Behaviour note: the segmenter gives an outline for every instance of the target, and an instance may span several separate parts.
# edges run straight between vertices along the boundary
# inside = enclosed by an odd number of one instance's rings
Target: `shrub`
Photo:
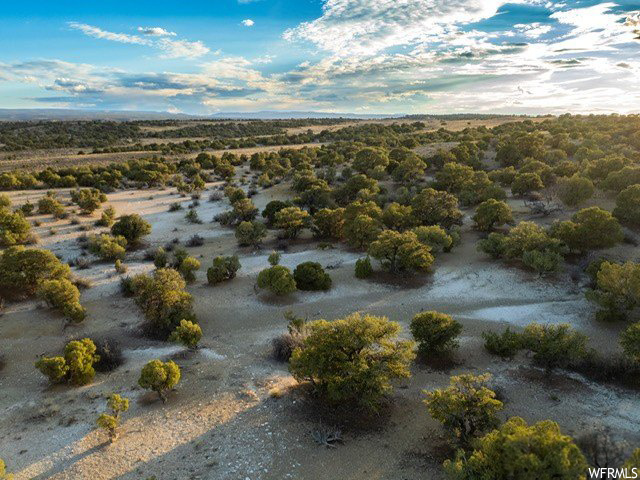
[[[19,211],[23,213],[24,216],[28,216],[32,215],[35,209],[35,205],[29,201],[28,201],[19,207]]]
[[[438,191],[431,188],[426,188],[414,197],[412,201],[413,214],[421,225],[438,225],[448,229],[455,225],[461,224],[463,214],[458,208],[458,200],[455,195],[447,192]]]
[[[621,222],[630,226],[636,227],[640,227],[640,184],[636,184],[628,187],[618,194],[616,198],[616,205],[613,211],[613,215]]]
[[[594,184],[587,178],[576,175],[571,176],[560,179],[558,183],[558,195],[561,201],[568,206],[575,207],[583,203],[590,198],[591,198],[594,192]]]
[[[102,413],[98,418],[96,422],[98,427],[106,430],[109,434],[111,442],[115,441],[117,437],[117,429],[119,425],[120,414],[127,411],[129,408],[129,399],[120,396],[120,395],[112,393],[109,397],[107,403],[107,407],[110,413]]]
[[[115,271],[119,274],[123,274],[127,272],[128,268],[127,267],[120,259],[116,259],[114,263],[114,267]]]
[[[85,385],[91,383],[95,374],[93,364],[97,362],[99,358],[96,354],[96,348],[94,343],[90,339],[86,338],[81,340],[71,341],[65,347],[64,356],[60,357],[43,357],[38,360],[35,365],[52,383],[57,383],[67,379],[75,385]]]
[[[584,479],[587,465],[583,455],[570,436],[562,435],[558,425],[554,422],[547,420],[528,426],[522,418],[512,417],[500,427],[479,439],[471,453],[458,452],[455,459],[445,461],[444,467],[451,479],[458,480],[472,479],[477,480],[543,480],[562,479],[573,480]]]
[[[174,202],[170,204],[168,212],[174,212],[182,210],[183,207],[182,206],[179,202]]]
[[[312,384],[316,392],[329,402],[335,404],[346,402],[353,403],[368,409],[375,409],[383,396],[392,390],[391,380],[410,376],[409,366],[414,356],[412,342],[398,340],[397,337],[401,329],[400,325],[385,318],[355,313],[344,318],[332,321],[318,320],[307,324],[308,334],[301,348],[295,350],[290,360],[290,370],[298,382],[308,381]]]
[[[453,237],[446,232],[442,227],[435,225],[429,226],[420,226],[413,229],[412,232],[416,234],[418,241],[430,247],[432,251],[450,251],[454,243]]]
[[[198,215],[197,211],[195,209],[191,209],[185,214],[185,218],[189,223],[198,224],[202,224],[202,222]]]
[[[283,234],[285,238],[294,239],[299,235],[300,231],[309,225],[310,218],[309,213],[297,207],[287,207],[278,211],[275,215],[275,225],[276,227],[284,230]]]
[[[180,380],[181,374],[179,366],[172,361],[164,362],[157,360],[152,360],[145,365],[142,370],[138,382],[139,386],[156,392],[162,401],[166,403],[166,392],[174,388]]]
[[[93,188],[88,188],[84,189],[77,189],[71,192],[71,200],[78,205],[84,214],[91,214],[101,206],[101,203],[106,201],[107,199],[106,195],[98,190]]]
[[[29,243],[33,237],[31,233],[31,225],[25,218],[22,211],[12,212],[3,207],[0,207],[0,246],[6,247],[19,244]]]
[[[31,295],[35,293],[40,283],[46,280],[68,279],[70,275],[70,269],[68,265],[64,264],[49,250],[27,249],[21,246],[14,246],[6,249],[0,253],[0,288],[11,294],[17,293]]]
[[[125,258],[127,241],[123,236],[115,236],[104,234],[99,235],[94,235],[89,237],[88,246],[89,251],[104,260],[121,260]]]
[[[524,265],[532,269],[541,275],[549,273],[553,273],[559,271],[563,261],[563,257],[559,253],[547,250],[545,251],[531,250],[523,253],[522,257],[522,261]]]
[[[44,280],[39,286],[38,295],[51,307],[58,310],[73,322],[81,322],[86,316],[86,312],[79,302],[80,294],[77,287],[67,279],[63,278],[62,279]]]
[[[423,355],[430,355],[448,353],[457,348],[458,346],[457,338],[462,331],[462,325],[449,315],[433,311],[427,311],[416,314],[413,318],[410,325],[411,332],[414,338],[418,343],[418,350]]]
[[[143,237],[151,233],[151,225],[140,217],[138,214],[123,215],[115,222],[111,228],[111,233],[114,235],[121,235],[126,239],[128,243],[133,245],[138,243],[141,239]]]
[[[164,248],[158,247],[155,251],[153,255],[153,260],[155,268],[166,268],[168,261],[168,257],[166,252]]]
[[[485,349],[490,353],[499,356],[504,359],[509,359],[514,357],[523,347],[522,337],[519,333],[511,331],[511,330],[508,326],[501,335],[493,332],[483,332],[482,336],[485,341]]]
[[[515,177],[511,185],[511,190],[514,195],[519,196],[523,196],[535,191],[543,189],[544,185],[540,177],[537,173],[518,173]]]
[[[235,278],[237,272],[241,267],[240,263],[237,256],[219,256],[213,259],[213,265],[207,271],[207,277],[209,285],[214,285]]]
[[[387,228],[399,231],[403,231],[408,229],[415,225],[415,219],[412,214],[412,207],[409,205],[404,205],[394,202],[386,207],[382,215],[382,220]]]
[[[491,376],[487,374],[476,376],[469,374],[451,377],[449,387],[445,389],[440,389],[429,392],[425,391],[427,397],[424,401],[431,416],[442,424],[452,437],[459,443],[466,446],[474,438],[497,426],[499,421],[496,415],[503,407],[503,403],[497,399],[495,392],[486,387],[486,383],[490,380]]]
[[[290,311],[286,311],[283,316],[288,320],[287,328],[288,332],[273,339],[272,344],[272,352],[274,357],[277,361],[288,362],[291,356],[296,348],[302,348],[305,339],[308,334],[307,327],[307,323],[306,319],[295,315]]]
[[[434,259],[430,252],[431,248],[418,241],[416,234],[412,232],[405,232],[401,233],[390,230],[384,230],[370,246],[368,252],[370,256],[380,261],[384,268],[394,273],[411,270],[421,272],[427,272],[433,263]]]
[[[548,374],[552,372],[555,368],[562,368],[567,366],[570,362],[578,360],[586,355],[587,337],[579,332],[572,331],[571,327],[567,324],[549,325],[544,325],[533,323],[525,328],[522,338],[523,346],[534,353],[533,357],[535,362],[544,367]]]
[[[14,478],[13,474],[9,473],[6,472],[6,466],[5,462],[1,459],[0,460],[0,479],[5,480],[13,480]]]
[[[363,279],[369,278],[373,274],[373,270],[370,259],[367,255],[367,257],[363,258],[357,260],[355,264],[355,274],[356,278]]]
[[[624,463],[623,468],[625,468],[631,471],[631,469],[636,469],[636,471],[640,470],[640,448],[638,448],[634,450],[634,451],[627,461]]]
[[[623,232],[616,218],[611,215],[611,213],[598,207],[591,207],[581,210],[574,215],[570,221],[557,222],[551,229],[551,234],[555,237],[563,241],[570,249],[584,252],[593,249],[609,248],[623,240]]]
[[[620,339],[620,343],[625,354],[637,362],[640,362],[640,322],[636,322],[628,327],[621,335]]]
[[[305,262],[300,264],[295,268],[293,276],[298,289],[307,291],[324,290],[330,290],[332,283],[331,277],[325,272],[320,263],[314,262]]]
[[[512,210],[511,209],[506,202],[493,199],[489,199],[481,203],[476,209],[473,219],[475,223],[475,228],[481,231],[491,231],[497,226],[499,226],[513,222]]]
[[[0,194],[0,208],[4,208],[9,209],[12,205],[12,203],[10,197],[6,194]]]
[[[598,313],[599,319],[625,319],[629,312],[640,306],[640,264],[631,262],[620,264],[603,261],[600,265],[596,275],[596,286],[595,290],[587,292],[587,298],[599,304],[604,310]]]
[[[276,200],[268,202],[265,208],[261,213],[262,217],[266,219],[268,224],[271,225],[275,223],[276,219],[276,214],[281,210],[288,207],[292,206],[290,202]]]
[[[270,265],[274,266],[279,264],[281,258],[281,254],[278,252],[274,251],[268,256],[268,261]]]
[[[186,320],[181,320],[180,325],[175,328],[169,338],[170,341],[180,343],[185,346],[192,349],[195,348],[202,337],[202,331],[200,326],[196,323]]]
[[[195,258],[191,256],[187,256],[185,259],[180,262],[178,269],[180,273],[183,277],[187,283],[193,283],[196,279],[195,273],[201,266],[199,261]]]
[[[333,209],[323,208],[314,213],[313,220],[313,226],[312,226],[314,234],[318,238],[329,238],[337,240],[342,240],[344,237],[344,218],[345,208],[339,208]]]
[[[367,215],[361,214],[352,219],[345,219],[344,232],[346,240],[351,246],[362,249],[370,245],[377,237],[381,230],[379,221]]]
[[[247,246],[258,247],[267,235],[266,226],[262,223],[255,221],[249,222],[241,222],[236,229],[235,236],[240,246]]]
[[[38,212],[41,214],[50,214],[57,218],[61,218],[64,216],[65,212],[64,208],[53,193],[48,193],[43,197],[38,200]]]
[[[141,274],[133,277],[132,284],[136,302],[145,315],[147,333],[162,338],[167,338],[182,319],[194,320],[195,316],[192,310],[192,296],[185,291],[186,282],[176,270],[164,268],[155,270],[152,276]]]
[[[295,280],[290,270],[282,265],[275,265],[260,272],[257,279],[257,284],[259,288],[266,288],[276,295],[284,295],[296,291],[297,288]]]
[[[96,223],[97,226],[111,227],[115,221],[116,211],[111,205],[102,211],[101,217]]]

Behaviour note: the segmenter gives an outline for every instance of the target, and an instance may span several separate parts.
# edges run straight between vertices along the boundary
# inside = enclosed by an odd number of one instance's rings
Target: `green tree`
[[[214,285],[235,278],[237,272],[241,267],[239,260],[237,256],[218,256],[213,259],[213,265],[207,271],[207,277],[209,285]]]
[[[295,239],[299,235],[300,231],[308,226],[310,222],[310,216],[308,212],[297,207],[286,207],[275,214],[275,226],[284,230],[284,237],[290,239]]]
[[[266,227],[263,223],[254,220],[250,222],[242,222],[236,227],[235,236],[239,245],[242,246],[251,246],[255,248],[259,247],[262,243],[267,234]]]
[[[143,367],[138,383],[142,388],[155,391],[163,402],[166,403],[166,393],[177,385],[181,377],[181,372],[179,366],[172,361],[164,362],[156,359],[149,362]]]
[[[595,276],[596,286],[595,290],[587,292],[587,298],[599,304],[604,310],[598,313],[599,319],[625,319],[629,312],[640,306],[640,264],[632,262],[621,264],[602,261]]]
[[[613,215],[622,223],[634,227],[640,227],[640,183],[626,188],[617,195],[616,200],[616,205],[613,211]]]
[[[500,334],[492,332],[483,332],[482,336],[485,341],[485,349],[490,353],[499,356],[504,359],[509,359],[514,357],[523,347],[522,335],[516,332],[514,332],[508,327]]]
[[[501,426],[478,440],[470,454],[459,451],[455,459],[445,461],[444,466],[451,480],[586,480],[587,463],[579,448],[570,437],[562,434],[558,425],[554,422],[547,420],[528,426],[524,420],[518,417],[513,417]]]
[[[611,213],[598,207],[591,207],[581,210],[572,216],[571,220],[567,221],[558,222],[553,225],[551,230],[551,234],[565,243],[570,249],[583,252],[593,249],[610,248],[623,239],[623,232],[616,218],[611,215]]]
[[[426,311],[416,314],[412,319],[410,325],[411,332],[418,345],[418,350],[422,355],[427,356],[446,354],[457,348],[458,346],[457,338],[462,331],[462,324],[455,320],[449,315],[434,311]]]
[[[296,285],[299,290],[307,291],[328,290],[331,288],[332,282],[331,277],[325,272],[320,263],[314,262],[303,262],[296,267],[293,274]]]
[[[392,391],[391,380],[410,376],[409,366],[414,356],[412,343],[397,339],[401,329],[400,325],[385,318],[355,313],[344,318],[332,321],[318,320],[307,324],[308,335],[305,339],[302,348],[295,349],[290,360],[290,370],[298,382],[310,382],[316,392],[332,404],[347,402],[356,404],[369,409],[376,409],[382,396]]]
[[[384,268],[394,273],[405,271],[412,271],[425,272],[429,271],[434,259],[431,253],[430,247],[420,242],[415,233],[411,232],[400,233],[392,230],[384,230],[370,246],[368,252],[370,256],[380,261]]]
[[[351,246],[361,249],[365,248],[373,242],[378,236],[381,230],[379,221],[365,214],[361,214],[352,219],[345,219],[344,233],[347,241]]]
[[[621,334],[620,343],[625,354],[637,362],[640,362],[640,321],[632,324]]]
[[[126,252],[127,240],[121,235],[116,236],[105,234],[93,235],[88,238],[88,247],[89,251],[104,260],[109,260],[124,259]]]
[[[117,429],[118,429],[121,413],[126,412],[129,408],[129,399],[126,398],[112,392],[107,401],[108,413],[102,413],[98,418],[96,422],[98,427],[108,431],[111,442],[113,442],[117,439],[118,433]]]
[[[71,341],[65,347],[63,356],[55,357],[42,357],[35,364],[36,368],[49,378],[51,382],[57,383],[67,379],[72,383],[79,386],[91,383],[95,375],[95,371],[93,366],[100,358],[96,353],[96,347],[92,340],[86,338],[81,340]]]
[[[123,215],[111,226],[111,233],[116,236],[121,235],[127,240],[128,244],[135,245],[141,240],[141,238],[151,233],[151,225],[147,222],[138,214]]]
[[[430,226],[420,226],[412,229],[412,232],[416,234],[418,241],[430,247],[432,252],[437,251],[442,251],[449,252],[454,243],[454,238],[450,235],[441,227],[437,225],[432,225]]]
[[[492,231],[496,226],[500,226],[514,222],[513,220],[512,210],[506,202],[493,199],[489,199],[481,203],[476,209],[474,216],[472,218],[475,224],[475,228],[481,231]]]
[[[558,195],[561,201],[566,205],[571,207],[575,207],[583,203],[590,198],[591,198],[594,192],[594,184],[587,178],[576,175],[571,176],[573,177],[563,178],[558,181]]]
[[[313,216],[313,224],[312,228],[315,236],[318,238],[328,238],[338,240],[342,240],[344,237],[344,221],[345,208],[336,208],[334,209],[324,208],[317,211]]]
[[[369,173],[373,171],[378,167],[384,168],[388,165],[389,161],[387,152],[380,148],[367,147],[357,152],[353,164],[355,170],[361,173]]]
[[[266,219],[269,225],[273,225],[276,220],[275,215],[281,210],[288,207],[293,206],[290,202],[280,201],[282,200],[274,200],[267,203],[265,208],[262,212],[262,217]]]
[[[458,208],[458,199],[451,193],[439,191],[431,188],[426,188],[414,197],[412,201],[413,214],[421,225],[439,225],[447,229],[455,225],[461,224],[463,214]]]
[[[259,288],[265,288],[277,295],[285,295],[294,292],[297,288],[295,280],[290,270],[286,267],[279,265],[275,265],[261,271],[258,275],[257,284]]]
[[[400,203],[393,202],[386,207],[383,213],[382,218],[383,223],[385,224],[387,228],[399,231],[404,231],[415,225],[415,219],[412,214],[412,210],[411,206],[398,204]]]
[[[198,343],[202,337],[202,329],[197,323],[183,319],[169,337],[169,341],[180,343],[185,346],[192,349],[196,348]]]
[[[28,249],[22,246],[13,246],[0,252],[0,288],[11,294],[16,293],[34,295],[42,281],[48,280],[67,279],[71,276],[69,265],[62,263],[50,250]]]
[[[515,177],[511,186],[512,193],[517,196],[523,196],[535,191],[543,189],[544,185],[540,177],[537,173],[518,173]]]
[[[20,211],[12,212],[4,207],[0,207],[0,246],[6,247],[18,244],[24,244],[29,242],[35,238],[31,233],[31,224],[25,219],[24,214]]]
[[[77,189],[71,192],[71,200],[78,205],[84,214],[91,214],[101,206],[102,202],[106,202],[107,198],[105,194],[94,188],[86,188],[84,189]]]
[[[355,267],[355,274],[356,278],[363,279],[369,278],[373,272],[372,267],[369,256],[356,260]]]
[[[522,337],[523,347],[534,353],[533,357],[535,362],[544,367],[547,373],[551,373],[554,369],[566,367],[571,362],[583,358],[587,353],[586,345],[588,340],[586,336],[578,332],[572,330],[569,324],[547,325],[532,323],[525,328]]]
[[[431,416],[442,424],[452,437],[461,445],[468,445],[472,439],[499,425],[497,413],[503,409],[503,403],[496,398],[495,392],[485,386],[492,376],[488,374],[476,376],[469,374],[451,377],[449,387],[445,389],[438,389],[431,392],[425,391],[427,397],[424,401]]]
[[[95,224],[99,226],[111,227],[115,221],[116,211],[111,205],[102,211],[101,218]]]
[[[64,207],[62,205],[57,199],[56,194],[49,192],[43,197],[38,200],[38,212],[41,214],[52,214],[56,218],[62,218],[65,213]]]
[[[178,270],[183,277],[187,283],[193,283],[196,279],[195,272],[200,269],[201,264],[196,258],[191,256],[188,256],[181,261]]]
[[[86,316],[86,310],[80,303],[80,293],[77,287],[66,278],[59,279],[43,280],[38,287],[38,295],[51,307],[58,310],[70,320],[74,322],[81,322]]]

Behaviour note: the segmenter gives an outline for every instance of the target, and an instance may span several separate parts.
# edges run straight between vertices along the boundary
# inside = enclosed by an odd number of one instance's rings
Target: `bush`
[[[331,277],[327,274],[319,263],[315,262],[304,262],[297,266],[294,271],[294,279],[298,289],[307,291],[324,290],[330,290],[332,283]]]
[[[475,223],[475,228],[481,231],[491,231],[497,226],[501,226],[513,222],[512,210],[511,209],[506,202],[493,199],[490,199],[483,202],[478,206],[472,219]]]
[[[104,260],[121,260],[125,258],[127,241],[123,236],[115,236],[104,234],[99,235],[93,235],[89,237],[88,246],[89,251]]]
[[[185,346],[192,349],[197,347],[198,342],[202,339],[202,331],[200,326],[196,323],[186,320],[181,320],[180,324],[172,333],[169,338],[170,341],[180,343]]]
[[[640,184],[627,187],[616,196],[616,205],[613,211],[613,215],[621,222],[633,227],[640,227]]]
[[[38,200],[38,213],[43,214],[50,214],[57,218],[62,218],[65,214],[64,208],[53,193],[48,193],[43,197]]]
[[[551,234],[565,243],[570,249],[583,252],[594,249],[609,248],[623,240],[623,232],[616,218],[611,215],[611,213],[598,207],[592,207],[581,210],[574,215],[570,221],[558,222],[552,226]]]
[[[25,218],[22,211],[12,212],[3,207],[0,207],[0,246],[6,247],[18,244],[22,244],[29,243],[34,238],[31,232],[31,225]]]
[[[5,462],[1,459],[0,460],[0,479],[5,480],[13,480],[14,478],[13,474],[9,473],[6,472],[6,466]]]
[[[107,404],[107,408],[109,409],[109,413],[102,413],[98,418],[96,422],[98,427],[104,429],[109,433],[110,439],[112,442],[116,440],[117,436],[117,429],[119,425],[120,414],[127,411],[129,408],[129,399],[122,397],[117,394],[111,394],[108,399]]]
[[[523,253],[522,257],[522,261],[524,265],[532,269],[541,275],[557,272],[561,269],[563,258],[559,253],[547,250],[545,251],[531,250]]]
[[[153,255],[153,259],[154,265],[158,269],[166,267],[168,262],[168,257],[166,252],[164,248],[158,247],[155,251]]]
[[[117,222],[115,222],[111,228],[111,233],[116,236],[119,235],[123,236],[129,244],[136,245],[141,239],[141,238],[151,233],[151,225],[140,217],[138,214],[132,214],[128,215],[125,215],[119,218]]]
[[[80,305],[80,293],[77,287],[67,279],[44,280],[39,286],[38,291],[38,295],[51,307],[58,310],[70,320],[74,322],[81,322],[86,316],[86,310]]]
[[[268,224],[271,225],[275,223],[276,219],[276,214],[281,210],[288,207],[292,206],[290,202],[286,202],[278,200],[275,200],[268,202],[265,208],[261,213],[262,217],[266,219]]]
[[[370,259],[367,255],[367,257],[363,258],[357,260],[355,264],[355,274],[356,278],[363,279],[369,278],[373,274],[373,270]]]
[[[534,353],[533,359],[537,363],[545,368],[547,374],[551,373],[554,369],[566,367],[571,362],[581,359],[587,354],[586,346],[587,342],[587,337],[579,332],[572,331],[571,327],[567,324],[549,325],[544,325],[533,323],[526,327],[522,335],[522,343],[524,347]]]
[[[430,247],[418,241],[416,234],[412,232],[405,232],[401,233],[390,230],[384,230],[370,246],[368,252],[370,256],[380,261],[383,267],[391,272],[395,273],[411,270],[421,272],[428,272],[434,260]]]
[[[472,453],[466,454],[460,450],[455,459],[445,461],[444,468],[452,480],[509,480],[513,479],[524,480],[545,480],[560,479],[575,480],[584,479],[587,468],[587,461],[570,436],[562,435],[559,426],[554,422],[547,420],[528,426],[522,418],[512,417],[500,427],[478,440]]]
[[[180,380],[181,374],[179,366],[172,361],[164,362],[157,360],[152,360],[145,365],[142,370],[138,382],[139,386],[156,392],[162,401],[166,403],[166,392],[174,388]]]
[[[195,209],[191,209],[185,214],[185,218],[189,223],[198,224],[202,224],[202,222],[198,215],[197,211]]]
[[[259,288],[266,288],[276,295],[284,295],[296,291],[297,288],[295,280],[290,270],[282,265],[275,265],[260,272],[257,279],[257,284]]]
[[[135,293],[135,300],[145,315],[147,333],[157,337],[166,339],[179,324],[182,319],[191,320],[195,319],[192,309],[192,296],[185,291],[186,282],[176,270],[164,268],[155,270],[152,276],[141,274],[132,278],[132,288]]]
[[[597,303],[604,309],[596,315],[601,319],[626,319],[629,312],[640,306],[640,264],[631,262],[620,264],[602,261],[596,275],[596,289],[586,293],[588,299]]]
[[[70,269],[68,265],[64,264],[49,250],[27,249],[21,246],[14,246],[6,249],[0,253],[0,288],[9,294],[33,295],[41,283],[46,280],[68,279],[70,275]]]
[[[544,185],[540,177],[537,173],[518,173],[515,177],[511,185],[511,190],[514,196],[523,196],[535,191],[543,189]]]
[[[590,198],[591,198],[594,192],[594,184],[587,178],[576,175],[560,179],[558,183],[558,195],[561,201],[566,205],[571,207],[575,207],[583,203]]]
[[[417,313],[413,318],[410,325],[411,332],[414,338],[418,343],[418,350],[423,355],[430,355],[448,353],[457,348],[458,346],[457,338],[462,331],[462,325],[449,315],[433,311]]]
[[[519,333],[511,331],[511,330],[508,326],[502,334],[498,334],[493,332],[483,332],[482,336],[485,341],[485,349],[490,353],[499,356],[504,359],[512,359],[523,347],[522,337]]]
[[[321,320],[310,322],[307,327],[309,333],[304,342],[302,347],[295,350],[290,360],[290,369],[293,376],[300,382],[309,381],[317,393],[332,404],[352,403],[368,409],[376,409],[382,397],[392,390],[391,380],[410,376],[409,366],[414,356],[412,342],[397,340],[398,335],[401,329],[400,325],[383,317],[355,313],[342,319],[331,321]]]
[[[214,285],[235,278],[237,272],[241,267],[240,263],[237,256],[219,256],[213,259],[213,265],[207,271],[207,277],[209,285]]]
[[[88,188],[84,189],[77,189],[71,192],[71,200],[78,205],[84,214],[91,214],[101,206],[102,202],[105,202],[107,199],[106,195],[98,190],[93,188]]]
[[[186,256],[180,263],[178,270],[183,277],[187,283],[193,283],[196,279],[195,273],[201,266],[199,261],[195,258],[191,256]]]
[[[414,197],[412,201],[413,214],[421,225],[439,225],[447,229],[455,225],[461,224],[463,214],[458,208],[458,200],[455,195],[447,192],[438,191],[431,188],[426,188]]]
[[[121,349],[116,341],[112,339],[102,339],[94,342],[96,349],[96,355],[100,358],[94,365],[95,371],[106,373],[114,370],[123,364],[124,360]]]
[[[621,335],[620,339],[620,343],[625,354],[637,362],[640,362],[640,322],[636,322],[628,327]]]
[[[302,348],[304,341],[308,334],[306,319],[295,315],[290,311],[286,311],[283,316],[288,320],[287,328],[288,332],[273,339],[272,344],[272,352],[274,357],[277,361],[288,362],[293,352],[297,348]]]
[[[281,254],[277,251],[273,251],[268,257],[268,262],[271,266],[275,266],[279,264],[281,258]]]
[[[242,222],[237,226],[235,234],[237,241],[240,246],[247,246],[258,247],[267,235],[266,226],[262,223],[255,221],[249,222]]]
[[[64,356],[60,357],[43,357],[38,360],[35,365],[52,383],[57,383],[67,379],[76,386],[90,384],[96,374],[93,365],[100,359],[96,354],[96,348],[93,342],[89,338],[69,342],[65,347]]]
[[[111,227],[115,221],[116,211],[111,205],[102,211],[101,217],[96,223],[97,226]]]
[[[412,232],[416,234],[418,241],[430,247],[432,251],[443,251],[447,252],[450,251],[454,243],[453,237],[446,232],[442,227],[435,225],[430,226],[420,226],[413,229]]]
[[[313,227],[314,236],[318,238],[323,238],[341,240],[344,238],[344,218],[345,208],[339,208],[333,209],[323,208],[316,212],[313,217]]]
[[[275,215],[275,227],[285,230],[283,233],[285,238],[294,239],[299,235],[300,231],[309,225],[310,221],[309,213],[297,207],[287,207],[278,211]]]
[[[442,423],[444,427],[457,442],[464,446],[468,445],[473,438],[482,434],[498,425],[499,421],[496,415],[503,407],[503,403],[497,399],[495,392],[485,386],[492,376],[488,374],[476,376],[469,374],[451,377],[449,387],[445,389],[439,389],[432,392],[425,391],[427,397],[424,401],[431,416],[436,420]]]

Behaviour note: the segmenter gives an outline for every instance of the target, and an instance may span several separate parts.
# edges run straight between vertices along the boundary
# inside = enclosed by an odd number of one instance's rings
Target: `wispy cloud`
[[[175,36],[178,35],[174,32],[168,31],[161,27],[138,27],[137,30],[139,32],[146,35],[159,36]]]
[[[98,27],[76,22],[69,22],[68,24],[71,28],[76,29],[91,37],[124,43],[144,45],[150,45],[153,43],[148,40],[138,36],[121,33],[116,33],[104,30]]]
[[[255,22],[251,19],[245,19],[241,22],[243,26],[250,27],[251,27],[255,25]]]

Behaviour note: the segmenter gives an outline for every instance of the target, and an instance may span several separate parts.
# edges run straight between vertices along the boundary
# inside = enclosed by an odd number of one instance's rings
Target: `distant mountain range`
[[[316,112],[304,111],[270,111],[248,112],[222,112],[210,115],[198,115],[178,114],[166,112],[124,111],[96,111],[61,109],[0,109],[0,120],[7,121],[52,120],[137,120],[190,119],[265,119],[336,118],[365,119],[398,118],[405,115],[361,114]]]

